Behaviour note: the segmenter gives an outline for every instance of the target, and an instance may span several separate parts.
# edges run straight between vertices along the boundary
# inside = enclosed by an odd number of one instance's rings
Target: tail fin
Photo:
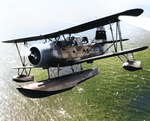
[[[96,31],[95,40],[97,41],[101,40],[101,42],[103,42],[107,41],[107,39],[106,32],[104,27],[98,27]]]

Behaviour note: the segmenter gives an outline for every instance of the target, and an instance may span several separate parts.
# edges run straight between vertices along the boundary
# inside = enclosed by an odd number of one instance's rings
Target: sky
[[[140,8],[144,9],[144,13],[141,15],[145,17],[150,17],[150,0],[111,0],[113,1],[107,0],[0,0],[0,33],[1,33],[0,37],[0,41],[3,40],[14,39],[32,36],[45,34],[61,30],[79,24],[83,23],[110,15],[130,9],[136,8]]]

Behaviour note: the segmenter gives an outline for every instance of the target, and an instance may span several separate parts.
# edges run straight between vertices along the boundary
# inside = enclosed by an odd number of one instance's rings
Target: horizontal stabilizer
[[[99,44],[109,44],[110,43],[123,41],[128,41],[130,39],[123,39],[121,40],[109,41],[100,42]]]

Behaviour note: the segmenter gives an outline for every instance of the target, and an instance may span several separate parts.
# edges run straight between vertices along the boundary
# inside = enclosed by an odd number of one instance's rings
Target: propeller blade
[[[24,47],[21,47],[20,51],[22,56],[23,56],[27,57],[30,53],[30,51],[28,47],[24,45]]]
[[[143,17],[139,17],[127,16],[119,16],[119,20],[123,21],[124,22],[128,23],[137,27],[144,29],[148,31],[150,31],[150,18]]]
[[[31,53],[28,57],[31,63],[35,65],[39,63],[41,58],[40,51],[36,48],[31,48],[30,52],[31,50]]]

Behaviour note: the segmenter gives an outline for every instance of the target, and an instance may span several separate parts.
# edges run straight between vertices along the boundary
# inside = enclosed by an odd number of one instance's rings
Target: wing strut
[[[21,62],[24,67],[25,65],[25,64],[21,56],[21,54],[17,43],[15,43],[17,49]]]
[[[19,48],[17,43],[15,43],[17,49],[21,62],[23,66],[25,66],[25,56],[22,58]],[[27,72],[27,71],[24,67],[22,71],[21,74],[22,75],[25,70],[26,76],[28,74],[29,75]],[[19,68],[18,70],[18,76],[19,74]],[[25,46],[25,41],[24,44]],[[24,57],[24,61],[23,59]]]
[[[114,38],[112,26],[110,21],[110,27],[112,38],[115,51],[116,53],[117,51],[117,42],[115,45],[115,39]]]
[[[117,44],[117,38],[119,35],[120,47],[122,52],[123,50],[123,48],[122,39],[123,41],[121,33],[120,22],[116,22],[116,41],[115,39],[112,26],[110,21],[110,25],[109,23],[110,27],[110,29],[113,42],[114,43],[110,46],[114,45],[114,49],[116,53],[118,49]]]
[[[115,29],[118,29],[119,37],[121,49],[123,51],[122,38],[120,25],[120,22],[118,22],[116,23],[116,27],[117,28]],[[116,30],[116,32],[117,34],[117,32],[118,31]],[[116,35],[116,36],[117,36],[118,35]]]
[[[18,75],[14,76],[13,79],[14,81],[18,82],[22,82],[33,81],[34,80],[34,76],[32,75],[30,75],[32,67],[31,66],[27,66],[28,62],[26,65],[25,54],[22,58],[17,42],[15,42],[16,47],[21,61],[22,65],[22,67],[14,67],[14,69],[18,69]],[[28,43],[24,42],[24,46]],[[20,71],[21,69],[21,73]]]
[[[59,71],[60,67],[58,62],[58,66],[57,69],[58,67],[57,73],[59,78]]]

